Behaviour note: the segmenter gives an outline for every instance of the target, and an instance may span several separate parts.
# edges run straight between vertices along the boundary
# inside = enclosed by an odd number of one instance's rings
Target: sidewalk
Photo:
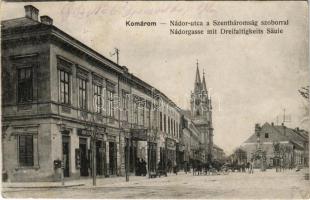
[[[73,180],[66,180],[65,178],[65,182],[63,186],[61,181],[55,182],[4,182],[2,183],[2,187],[3,189],[10,188],[54,188],[75,187],[81,186],[88,187],[94,187],[93,185],[93,181],[92,177],[87,177],[89,178],[85,178]],[[117,185],[118,186],[123,186],[128,184],[129,183],[131,184],[140,183],[144,181],[148,181],[156,179],[160,179],[158,177],[156,178],[149,179],[147,174],[147,176],[129,176],[129,182],[126,182],[126,178],[125,176],[115,177],[97,177],[96,181],[96,185],[97,187]]]

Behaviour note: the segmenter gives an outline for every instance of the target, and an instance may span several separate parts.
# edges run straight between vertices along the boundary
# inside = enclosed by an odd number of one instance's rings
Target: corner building
[[[148,172],[156,171],[159,161],[169,157],[171,162],[175,162],[179,133],[180,115],[176,106],[171,100],[160,91],[128,72],[126,67],[118,65],[53,25],[53,20],[47,16],[41,16],[39,21],[39,10],[28,4],[25,8],[25,17],[2,21],[2,109],[3,113],[2,124],[2,153],[3,173],[7,175],[7,181],[58,181],[61,177],[61,169],[54,167],[54,161],[63,160],[65,178],[91,177],[93,168],[92,151],[96,154],[96,170],[99,177],[123,176],[126,169],[133,174],[137,171],[135,165],[138,158],[144,159],[147,163]]]

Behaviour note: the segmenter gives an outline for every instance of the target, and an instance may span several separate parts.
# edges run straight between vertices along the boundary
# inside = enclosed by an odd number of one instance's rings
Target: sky
[[[250,136],[254,131],[255,123],[276,122],[276,116],[282,123],[284,108],[287,115],[291,116],[291,121],[285,123],[289,127],[304,127],[300,122],[303,117],[305,101],[298,93],[298,89],[309,84],[307,24],[307,17],[306,2],[176,2],[97,2],[47,2],[31,3],[40,10],[39,16],[47,15],[54,19],[54,25],[110,59],[116,61],[115,57],[110,56],[115,47],[120,50],[120,64],[128,67],[129,71],[163,92],[179,106],[184,109],[189,109],[190,94],[194,87],[196,60],[199,60],[200,72],[205,71],[206,75],[206,83],[213,102],[213,112],[214,142],[229,154]],[[196,21],[233,20],[289,20],[289,26],[283,26],[284,33],[271,35],[197,35],[193,36],[169,34],[170,20]],[[25,16],[23,6],[30,3],[17,3],[2,2],[1,6],[2,20],[21,17]],[[155,27],[126,27],[126,20],[135,21],[154,21],[159,24]]]

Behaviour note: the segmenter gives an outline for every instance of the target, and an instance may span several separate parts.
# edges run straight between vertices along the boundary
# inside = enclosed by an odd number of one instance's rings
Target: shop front
[[[147,129],[139,128],[140,129],[136,128],[137,129],[131,129],[130,132],[130,138],[131,142],[130,149],[130,162],[129,160],[130,167],[129,165],[130,172],[135,174],[136,175],[141,175],[145,173],[147,158],[146,152],[147,144]]]
[[[172,168],[176,163],[176,144],[175,140],[174,140],[170,138],[166,138],[166,146],[167,162],[167,168],[168,172],[172,173]]]

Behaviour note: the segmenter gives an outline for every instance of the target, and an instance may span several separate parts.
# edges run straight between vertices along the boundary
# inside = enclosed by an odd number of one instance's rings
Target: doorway
[[[116,175],[117,167],[117,152],[116,143],[114,142],[109,142],[109,160],[110,166],[109,164],[110,171],[110,175]]]
[[[80,172],[80,176],[89,176],[88,170],[89,162],[88,158],[87,157],[87,139],[85,138],[79,138],[79,142],[80,156],[81,161]]]
[[[70,161],[69,163],[70,159],[70,136],[64,135],[62,137],[62,149],[63,155],[64,171],[64,177],[69,177],[70,175]]]
[[[103,141],[97,141],[96,144],[96,167],[97,175],[104,175],[104,160],[105,150],[105,146],[103,145]]]

